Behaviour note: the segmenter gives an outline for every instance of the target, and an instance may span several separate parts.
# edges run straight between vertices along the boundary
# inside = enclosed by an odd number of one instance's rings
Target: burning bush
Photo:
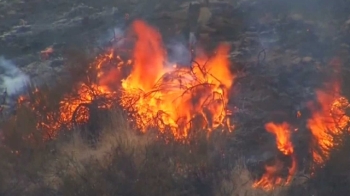
[[[339,140],[341,135],[348,134],[350,118],[347,113],[350,105],[348,99],[342,96],[341,85],[339,80],[340,72],[342,68],[342,61],[338,58],[334,58],[329,62],[332,69],[330,73],[330,78],[323,89],[316,90],[317,104],[313,103],[309,103],[309,108],[312,113],[311,117],[307,122],[307,126],[310,130],[312,135],[312,155],[313,161],[312,170],[323,167],[325,162],[329,159],[332,150],[342,145],[343,141]]]
[[[335,86],[335,93],[331,94],[323,91],[318,91],[316,92],[318,100],[320,107],[318,110],[314,107],[311,108],[313,112],[312,118],[308,120],[308,128],[310,129],[313,136],[313,142],[314,149],[312,153],[313,159],[316,165],[322,166],[325,161],[329,158],[331,149],[339,145],[334,138],[338,135],[341,135],[347,128],[349,121],[349,116],[346,115],[345,110],[349,107],[349,103],[347,99],[339,95],[339,87]]]
[[[134,28],[138,38],[133,55],[134,65],[132,72],[122,83],[121,105],[130,112],[138,127],[144,131],[151,127],[155,127],[163,131],[166,127],[171,129],[176,138],[182,139],[187,137],[192,126],[195,118],[201,117],[202,122],[195,128],[200,129],[214,129],[221,125],[226,126],[227,118],[227,114],[228,92],[233,82],[234,77],[230,73],[229,66],[231,65],[227,59],[228,47],[224,45],[220,46],[214,57],[208,60],[203,57],[197,60],[189,67],[183,67],[181,68],[164,66],[165,56],[159,33],[141,22],[135,22]]]
[[[67,129],[71,129],[76,125],[80,125],[86,123],[90,120],[89,116],[97,109],[106,109],[112,107],[116,98],[115,93],[105,86],[97,84],[94,80],[94,78],[87,77],[85,81],[74,84],[71,90],[61,95],[49,93],[42,88],[41,89],[35,88],[35,90],[29,92],[27,95],[19,97],[18,102],[20,106],[29,108],[38,116],[37,129],[43,132],[44,138],[49,139],[55,138],[59,130]],[[100,67],[103,62],[108,60],[103,56],[97,60],[97,70],[92,69],[91,66],[87,71],[87,76],[89,76],[89,71],[94,71],[99,74],[101,67]],[[48,95],[52,95],[49,98]]]
[[[149,128],[156,127],[162,132],[168,127],[177,139],[183,139],[187,137],[195,119],[202,122],[194,128],[212,130],[222,126],[229,126],[227,115],[228,94],[234,78],[229,69],[230,64],[226,57],[230,48],[225,45],[220,46],[213,57],[209,59],[204,56],[197,58],[195,62],[187,67],[179,68],[175,65],[170,67],[165,66],[166,56],[159,33],[140,20],[133,23],[133,31],[137,36],[135,47],[132,57],[133,66],[131,72],[125,79],[121,78],[124,68],[128,66],[128,62],[123,62],[113,49],[99,56],[87,69],[87,78],[82,82],[75,84],[72,90],[64,95],[57,105],[58,110],[47,108],[50,112],[43,116],[37,126],[38,129],[42,130],[51,137],[61,129],[71,129],[74,125],[88,122],[93,111],[110,108],[118,103],[130,114],[137,127],[144,132]],[[39,111],[38,116],[42,114],[38,107],[46,107],[38,102],[43,102],[46,98],[37,96],[35,100],[29,100],[32,111]],[[19,102],[23,103],[26,98],[20,97]],[[115,91],[121,83],[120,92]],[[41,93],[36,89],[32,94]]]

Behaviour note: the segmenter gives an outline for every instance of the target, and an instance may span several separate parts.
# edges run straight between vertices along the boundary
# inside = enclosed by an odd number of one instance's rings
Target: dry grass
[[[251,174],[245,165],[243,159],[239,160],[238,160],[236,165],[230,173],[230,175],[228,179],[224,179],[221,183],[216,193],[217,196],[282,196],[286,195],[286,191],[288,190],[288,187],[277,187],[273,191],[267,192],[263,190],[259,189],[256,189],[252,188],[252,186],[254,182],[252,179]]]
[[[64,131],[53,141],[42,142],[41,133],[35,128],[37,116],[25,108],[19,108],[16,117],[1,124],[2,134],[5,138],[1,143],[0,153],[2,158],[0,162],[0,191],[1,195],[146,195],[179,195],[254,196],[262,196],[303,195],[308,194],[325,195],[333,193],[344,194],[348,189],[350,183],[348,173],[349,161],[344,158],[348,148],[350,137],[346,136],[341,137],[347,142],[334,151],[333,155],[325,167],[316,172],[317,176],[302,183],[295,183],[290,187],[284,187],[278,188],[271,192],[267,192],[251,188],[253,183],[250,171],[246,167],[243,158],[239,159],[238,149],[234,149],[230,143],[234,134],[216,132],[209,137],[201,131],[193,134],[187,144],[182,144],[174,140],[167,134],[157,138],[155,132],[141,134],[129,126],[123,113],[117,109],[110,111],[95,147],[89,146],[83,138],[80,130]]]

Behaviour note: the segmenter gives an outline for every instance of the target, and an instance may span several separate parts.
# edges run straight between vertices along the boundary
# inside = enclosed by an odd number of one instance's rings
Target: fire
[[[166,54],[162,46],[161,37],[159,33],[154,29],[150,27],[145,23],[141,21],[135,21],[133,25],[133,29],[137,36],[138,40],[135,45],[133,56],[134,61],[133,70],[130,77],[128,77],[128,85],[135,85],[133,86],[128,86],[131,88],[139,88],[144,91],[150,91],[153,87],[157,81],[165,72],[164,66]]]
[[[341,86],[339,80],[339,75],[343,62],[340,57],[335,57],[329,63],[332,68],[333,72],[330,81],[324,90],[316,90],[317,101],[321,107],[314,107],[316,106],[311,104],[309,107],[312,113],[311,118],[307,121],[307,126],[311,132],[313,137],[312,150],[312,155],[314,164],[312,170],[315,166],[322,167],[324,162],[328,160],[330,155],[330,151],[342,141],[335,141],[335,138],[345,132],[343,131],[348,131],[347,127],[350,119],[350,117],[346,115],[345,110],[349,107],[349,103],[347,99],[341,95]]]
[[[296,114],[297,118],[300,118],[302,115],[303,114],[299,111],[297,111],[297,116]]]
[[[163,133],[168,127],[176,138],[181,139],[186,138],[189,134],[190,129],[194,126],[201,129],[214,129],[224,124],[227,112],[226,107],[228,100],[228,92],[232,84],[234,77],[230,72],[229,68],[230,64],[227,57],[230,48],[222,44],[218,49],[214,57],[208,60],[204,58],[199,58],[189,67],[177,68],[177,66],[165,66],[166,59],[166,55],[161,38],[158,32],[142,21],[136,21],[133,25],[134,32],[138,36],[133,55],[134,59],[134,66],[130,74],[126,79],[122,81],[122,93],[120,102],[123,107],[132,114],[133,118],[136,123],[137,127],[144,131],[151,127],[156,127]],[[196,119],[202,119],[202,123],[194,123]]]
[[[179,68],[175,65],[171,66],[166,65],[167,61],[167,55],[163,45],[161,36],[157,30],[142,21],[135,21],[131,27],[137,38],[130,61],[124,61],[118,56],[116,48],[108,50],[105,54],[98,56],[95,61],[88,68],[86,81],[75,84],[72,91],[64,95],[58,104],[58,109],[47,108],[43,117],[42,111],[45,107],[45,97],[37,96],[42,92],[38,91],[32,92],[38,99],[29,101],[29,106],[40,118],[37,128],[52,136],[56,134],[58,130],[65,128],[70,130],[76,124],[86,123],[88,121],[91,107],[108,109],[115,104],[119,104],[132,116],[132,120],[140,130],[145,131],[149,128],[156,127],[162,132],[169,128],[176,139],[186,138],[189,134],[189,130],[194,127],[211,130],[221,126],[226,126],[229,121],[227,117],[228,112],[226,106],[228,102],[228,93],[234,79],[229,69],[230,65],[227,55],[230,48],[224,44],[219,47],[213,58],[207,59],[204,55],[196,59],[195,63],[188,67]],[[131,72],[122,79],[125,66],[131,67]],[[19,102],[28,102],[28,97],[20,97]],[[121,93],[116,93],[119,89]]]
[[[89,106],[87,105],[97,103],[96,107],[102,109],[106,109],[110,108],[113,104],[112,100],[114,100],[115,92],[111,91],[107,88],[93,84],[89,86],[85,84],[80,84],[78,88],[76,96],[65,96],[60,103],[60,108],[59,112],[61,121],[64,122],[60,124],[67,124],[68,128],[72,128],[70,123],[73,119],[74,123],[83,123],[88,121],[89,115],[88,111],[82,111],[82,113],[74,115],[78,111],[79,107]],[[102,100],[104,101],[99,101]]]
[[[313,137],[313,145],[320,149],[313,149],[312,151],[313,160],[316,165],[321,166],[329,157],[331,149],[338,145],[335,140],[335,137],[342,134],[348,123],[350,119],[345,113],[345,109],[349,107],[349,101],[344,97],[340,96],[339,89],[340,89],[338,84],[334,83],[332,88],[336,92],[332,93],[320,90],[316,91],[317,98],[320,108],[316,108],[315,106],[310,106],[312,113],[312,117],[308,120],[307,125],[311,132]]]
[[[228,58],[230,47],[225,44],[221,44],[210,58],[206,55],[197,56],[189,67],[180,67],[176,65],[169,65],[160,33],[155,29],[142,21],[135,21],[131,27],[136,38],[130,61],[123,61],[114,48],[99,56],[95,60],[88,68],[85,80],[74,85],[71,91],[63,95],[54,107],[49,104],[49,98],[42,92],[36,89],[28,96],[21,96],[18,100],[18,104],[25,104],[38,118],[37,129],[44,133],[44,139],[50,139],[55,137],[60,129],[72,129],[75,125],[88,123],[92,109],[109,109],[118,103],[130,115],[130,119],[138,129],[144,132],[151,128],[157,128],[162,134],[169,130],[176,139],[183,141],[196,129],[209,132],[222,126],[231,127],[228,116],[233,113],[227,109],[230,90],[235,78],[230,69],[231,64]],[[336,146],[335,136],[340,135],[347,128],[350,117],[345,114],[345,109],[350,107],[348,100],[340,95],[339,83],[334,82],[331,87],[335,92],[316,90],[317,100],[321,107],[310,106],[312,114],[307,123],[313,138],[313,148],[318,146],[319,150],[312,149],[313,160],[319,167],[329,158],[330,150]],[[253,183],[253,187],[269,191],[278,186],[285,186],[290,184],[297,170],[297,163],[293,144],[291,140],[291,126],[285,122],[277,124],[271,122],[264,125],[265,129],[276,137],[276,144],[279,154],[271,163],[265,165],[265,172],[260,179]],[[46,56],[53,52],[51,47],[41,53]],[[124,66],[131,68],[130,72],[124,77]],[[296,117],[302,119],[305,115],[297,110]],[[338,71],[340,62],[334,60],[333,64]]]
[[[282,152],[285,155],[289,155],[293,154],[294,149],[290,139],[290,129],[288,124],[284,122],[285,123],[283,123],[279,125],[272,123],[268,123],[265,125],[265,129],[270,133],[274,134],[276,137],[276,141],[277,147],[281,153]]]
[[[286,166],[284,162],[276,158],[273,164],[265,166],[265,172],[260,180],[256,181],[253,185],[254,189],[255,188],[259,187],[267,191],[273,190],[277,186],[284,186],[290,184],[292,179],[295,174],[297,167],[296,161],[294,153],[294,149],[293,145],[291,141],[291,135],[290,126],[285,122],[281,124],[269,123],[265,124],[265,129],[270,133],[274,134],[276,137],[276,142],[277,148],[282,154],[291,158],[291,165],[288,169],[288,177],[284,178],[281,174],[283,170]]]
[[[42,131],[44,134],[44,139],[53,139],[61,129],[72,129],[74,125],[85,123],[89,120],[89,107],[93,105],[98,108],[111,108],[115,101],[116,92],[109,89],[109,87],[104,84],[106,80],[98,80],[104,73],[102,69],[104,64],[113,58],[113,53],[111,52],[100,56],[91,64],[87,71],[88,72],[93,69],[96,74],[97,82],[92,82],[90,78],[86,79],[91,83],[86,82],[86,83],[81,82],[75,85],[72,92],[65,94],[62,99],[58,104],[58,109],[54,108],[48,108],[48,99],[44,93],[39,91],[37,88],[27,96],[20,96],[17,102],[21,105],[25,105],[35,113],[38,118],[37,129]]]

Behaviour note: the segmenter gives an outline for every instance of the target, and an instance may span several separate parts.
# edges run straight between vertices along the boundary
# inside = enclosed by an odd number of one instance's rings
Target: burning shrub
[[[314,106],[310,106],[313,113],[311,119],[308,120],[308,126],[313,136],[313,146],[314,148],[312,152],[313,160],[315,165],[312,167],[322,167],[323,163],[329,158],[331,150],[343,142],[335,140],[336,137],[343,134],[348,131],[348,126],[350,118],[346,115],[345,110],[349,108],[349,104],[348,100],[340,95],[340,89],[338,83],[334,83],[332,86],[332,91],[328,92],[326,91],[317,91],[316,93],[320,108],[318,109]],[[333,94],[329,93],[334,92]]]
[[[60,129],[72,129],[75,125],[91,123],[91,115],[102,109],[108,109],[119,103],[132,117],[131,121],[135,122],[137,127],[144,132],[150,128],[156,128],[163,132],[167,128],[171,129],[174,136],[178,139],[185,139],[189,134],[191,128],[212,130],[222,126],[229,126],[227,115],[228,94],[234,78],[229,69],[230,64],[227,58],[229,48],[225,45],[220,46],[213,57],[207,60],[205,56],[198,57],[191,67],[165,67],[166,55],[162,43],[160,34],[154,29],[141,21],[135,21],[132,27],[137,37],[132,58],[132,69],[130,74],[122,80],[124,73],[131,61],[124,61],[116,54],[117,49],[110,50],[99,56],[87,68],[85,78],[73,84],[71,90],[63,95],[56,105],[57,109],[49,108],[40,102],[45,102],[46,97],[37,96],[37,100],[29,100],[29,106],[41,118],[36,127],[46,133],[46,138],[52,138]],[[29,98],[21,97],[19,102],[22,103]],[[39,107],[45,108],[45,115],[41,117],[43,113]],[[36,89],[32,94],[39,95],[40,91]],[[92,126],[91,130],[96,131],[97,127]],[[117,91],[121,85],[120,93]],[[194,123],[195,119],[200,122]],[[196,124],[200,126],[192,126]]]
[[[304,183],[298,183],[292,186],[289,190],[288,195],[292,196],[295,195],[314,195],[325,196],[333,194],[337,194],[342,195],[349,193],[350,182],[349,169],[350,160],[348,155],[349,153],[349,147],[350,136],[348,131],[344,130],[341,134],[333,135],[333,142],[338,144],[328,151],[329,155],[322,163],[322,167],[318,167],[313,170],[313,175],[309,178],[305,178]]]
[[[194,119],[198,117],[202,118],[202,123],[196,128],[201,129],[214,129],[221,125],[226,125],[227,115],[228,92],[233,82],[234,77],[230,73],[229,67],[230,65],[227,59],[228,47],[223,45],[218,50],[214,57],[206,61],[204,58],[197,59],[198,63],[194,62],[189,68],[164,67],[165,55],[160,36],[157,32],[142,22],[137,21],[133,26],[138,38],[133,55],[134,61],[134,66],[131,73],[122,83],[121,105],[130,112],[138,127],[144,131],[151,127],[156,127],[162,131],[167,127],[171,129],[176,138],[181,139],[188,137],[189,131],[193,125]]]
[[[70,86],[66,86],[67,81],[52,86],[54,87],[44,86],[29,91],[26,95],[19,97],[18,102],[20,107],[26,107],[36,114],[37,120],[37,130],[43,133],[43,137],[46,139],[51,139],[55,138],[59,130],[65,130],[85,124],[94,124],[91,120],[90,115],[96,116],[97,110],[111,108],[116,102],[116,92],[103,85],[99,85],[98,80],[106,63],[110,63],[112,56],[111,52],[100,56],[92,63],[87,67],[78,67],[71,69],[76,71],[85,72],[84,77],[80,78],[82,81],[77,81]],[[69,80],[68,83],[74,81],[74,77],[73,80]],[[66,87],[66,89],[61,89],[62,87]],[[89,130],[95,130],[91,128]]]
[[[315,171],[310,183],[316,190],[318,195],[323,196],[321,195],[340,194],[346,194],[350,192],[350,187],[349,189],[350,181],[349,168],[350,160],[348,155],[349,153],[350,141],[350,136],[346,129],[342,134],[334,137],[334,141],[338,144],[335,148],[330,151],[330,155],[325,163],[323,167]],[[325,186],[326,183],[329,186]]]

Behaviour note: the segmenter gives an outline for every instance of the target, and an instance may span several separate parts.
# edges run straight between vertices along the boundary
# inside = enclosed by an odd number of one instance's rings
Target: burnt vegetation
[[[190,122],[178,123],[188,129],[188,135],[184,138],[177,137],[171,124],[162,121],[166,112],[160,110],[150,123],[148,116],[143,123],[151,126],[144,130],[139,125],[136,118],[143,118],[134,107],[142,96],[146,100],[175,84],[185,73],[195,79],[196,75],[192,69],[175,71],[164,75],[155,83],[156,90],[147,93],[137,88],[139,97],[130,94],[130,99],[125,106],[120,103],[121,87],[120,80],[115,83],[106,79],[106,84],[114,86],[110,92],[98,86],[100,70],[96,65],[95,56],[78,47],[65,49],[63,56],[67,59],[62,75],[54,83],[40,86],[29,85],[26,90],[9,109],[2,107],[2,115],[0,126],[0,196],[26,195],[31,196],[95,195],[118,196],[249,196],[288,196],[311,195],[318,196],[341,195],[350,195],[350,144],[349,103],[339,106],[342,110],[341,117],[333,115],[334,119],[330,124],[327,117],[321,116],[333,112],[333,101],[325,103],[329,99],[326,95],[344,96],[344,100],[350,100],[349,79],[349,60],[342,50],[338,55],[331,55],[328,48],[316,53],[309,48],[316,39],[311,26],[301,26],[312,30],[301,33],[300,40],[286,43],[283,49],[296,47],[297,42],[303,42],[303,52],[308,51],[312,56],[325,55],[320,62],[299,60],[296,65],[282,64],[277,66],[274,61],[267,60],[272,55],[263,48],[254,52],[254,61],[232,63],[231,70],[234,75],[234,84],[222,94],[229,94],[229,100],[225,108],[225,115],[228,120],[213,129],[209,129],[213,123],[210,107],[201,106],[203,112],[191,117]],[[102,69],[107,72],[113,72],[112,67],[131,57],[118,56],[103,48],[99,48]],[[214,88],[212,83],[206,81],[197,85],[183,88],[186,93],[191,94],[192,106],[196,105],[204,94],[214,97],[215,92],[205,93],[208,88]],[[324,124],[322,134],[316,135],[312,122],[319,125],[318,116]],[[289,25],[275,27],[285,33],[280,39],[290,39]],[[132,66],[119,67],[121,75],[129,76]],[[202,70],[206,65],[193,61],[203,75],[210,73]],[[342,63],[340,68],[330,61],[333,57]],[[267,123],[272,123],[280,132],[268,129]],[[203,102],[214,102],[224,102],[224,97]],[[317,90],[323,91],[325,98],[317,94]],[[2,106],[6,104],[4,92]],[[113,39],[107,46],[113,46]],[[184,111],[191,108],[179,108]],[[288,127],[283,127],[284,123],[288,123]],[[336,9],[330,5],[328,9]],[[88,18],[83,23],[89,23]]]

